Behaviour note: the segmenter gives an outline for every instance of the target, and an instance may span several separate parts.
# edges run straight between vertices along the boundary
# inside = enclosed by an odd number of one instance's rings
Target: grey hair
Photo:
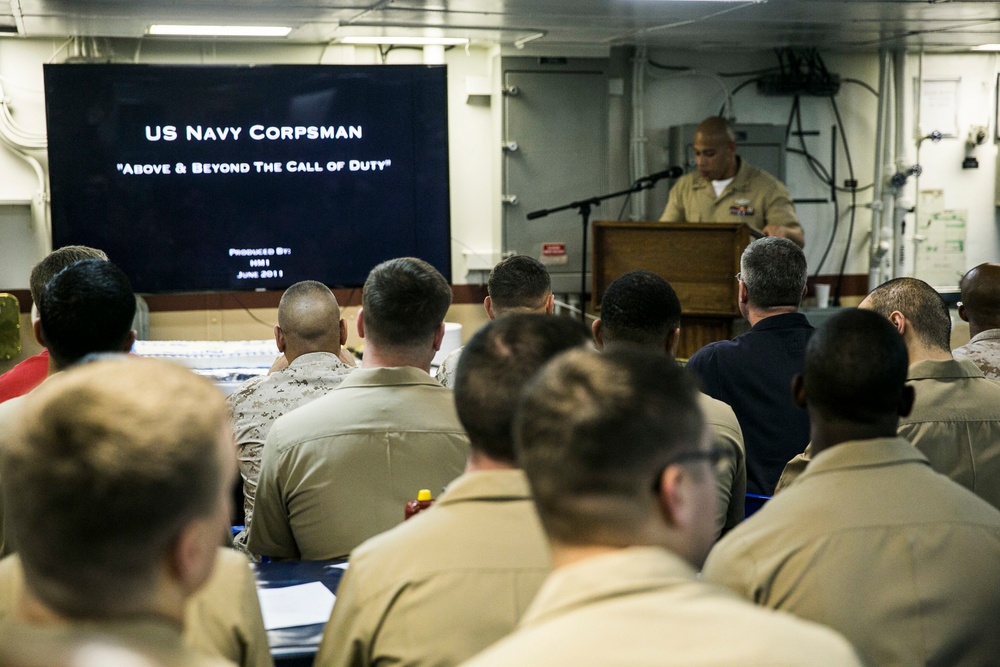
[[[741,277],[747,288],[751,304],[758,308],[769,308],[787,306],[799,307],[807,279],[807,263],[802,249],[792,241],[779,237],[765,237],[752,242],[744,251],[741,257]]]

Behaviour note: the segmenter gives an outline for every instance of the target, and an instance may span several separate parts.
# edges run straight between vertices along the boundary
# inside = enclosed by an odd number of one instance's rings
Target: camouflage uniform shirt
[[[244,481],[244,502],[245,524],[248,528],[251,522],[261,462],[261,452],[268,433],[276,419],[296,408],[324,395],[336,387],[355,368],[344,363],[335,354],[327,352],[316,352],[300,355],[285,369],[246,381],[228,399],[237,449],[241,475]],[[243,550],[246,538],[246,529],[236,536],[235,545]]]
[[[438,368],[435,375],[435,379],[443,385],[453,389],[455,384],[455,376],[457,369],[459,360],[464,346],[456,349],[449,354],[442,362]]]
[[[990,329],[981,332],[972,338],[967,344],[957,348],[953,352],[953,356],[957,359],[967,359],[976,364],[987,378],[996,381],[1000,381],[1000,329]]]

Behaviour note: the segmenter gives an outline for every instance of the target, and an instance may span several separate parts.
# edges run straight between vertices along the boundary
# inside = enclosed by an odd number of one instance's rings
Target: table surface
[[[326,561],[282,561],[253,564],[257,588],[277,588],[316,582],[322,582],[335,595],[345,569],[337,566],[345,563],[344,559]],[[291,659],[307,658],[310,662],[318,649],[325,625],[325,623],[305,626],[268,630],[267,635],[272,654],[278,664],[298,664],[287,661]]]

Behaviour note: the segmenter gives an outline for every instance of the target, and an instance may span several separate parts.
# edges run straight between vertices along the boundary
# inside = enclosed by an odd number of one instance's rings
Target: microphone
[[[637,182],[643,182],[654,183],[662,179],[675,179],[683,175],[684,171],[682,167],[678,166],[672,166],[665,170],[659,171],[641,178],[637,179]]]

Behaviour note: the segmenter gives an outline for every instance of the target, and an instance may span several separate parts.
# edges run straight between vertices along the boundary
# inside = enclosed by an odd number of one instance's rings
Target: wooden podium
[[[669,282],[678,294],[683,314],[678,357],[685,359],[707,343],[731,338],[733,321],[741,317],[738,305],[738,283],[735,277],[740,269],[740,256],[751,240],[751,229],[742,223],[680,223],[595,221],[593,225],[592,306],[597,310],[605,290],[614,279],[631,270],[644,269],[659,274]]]

